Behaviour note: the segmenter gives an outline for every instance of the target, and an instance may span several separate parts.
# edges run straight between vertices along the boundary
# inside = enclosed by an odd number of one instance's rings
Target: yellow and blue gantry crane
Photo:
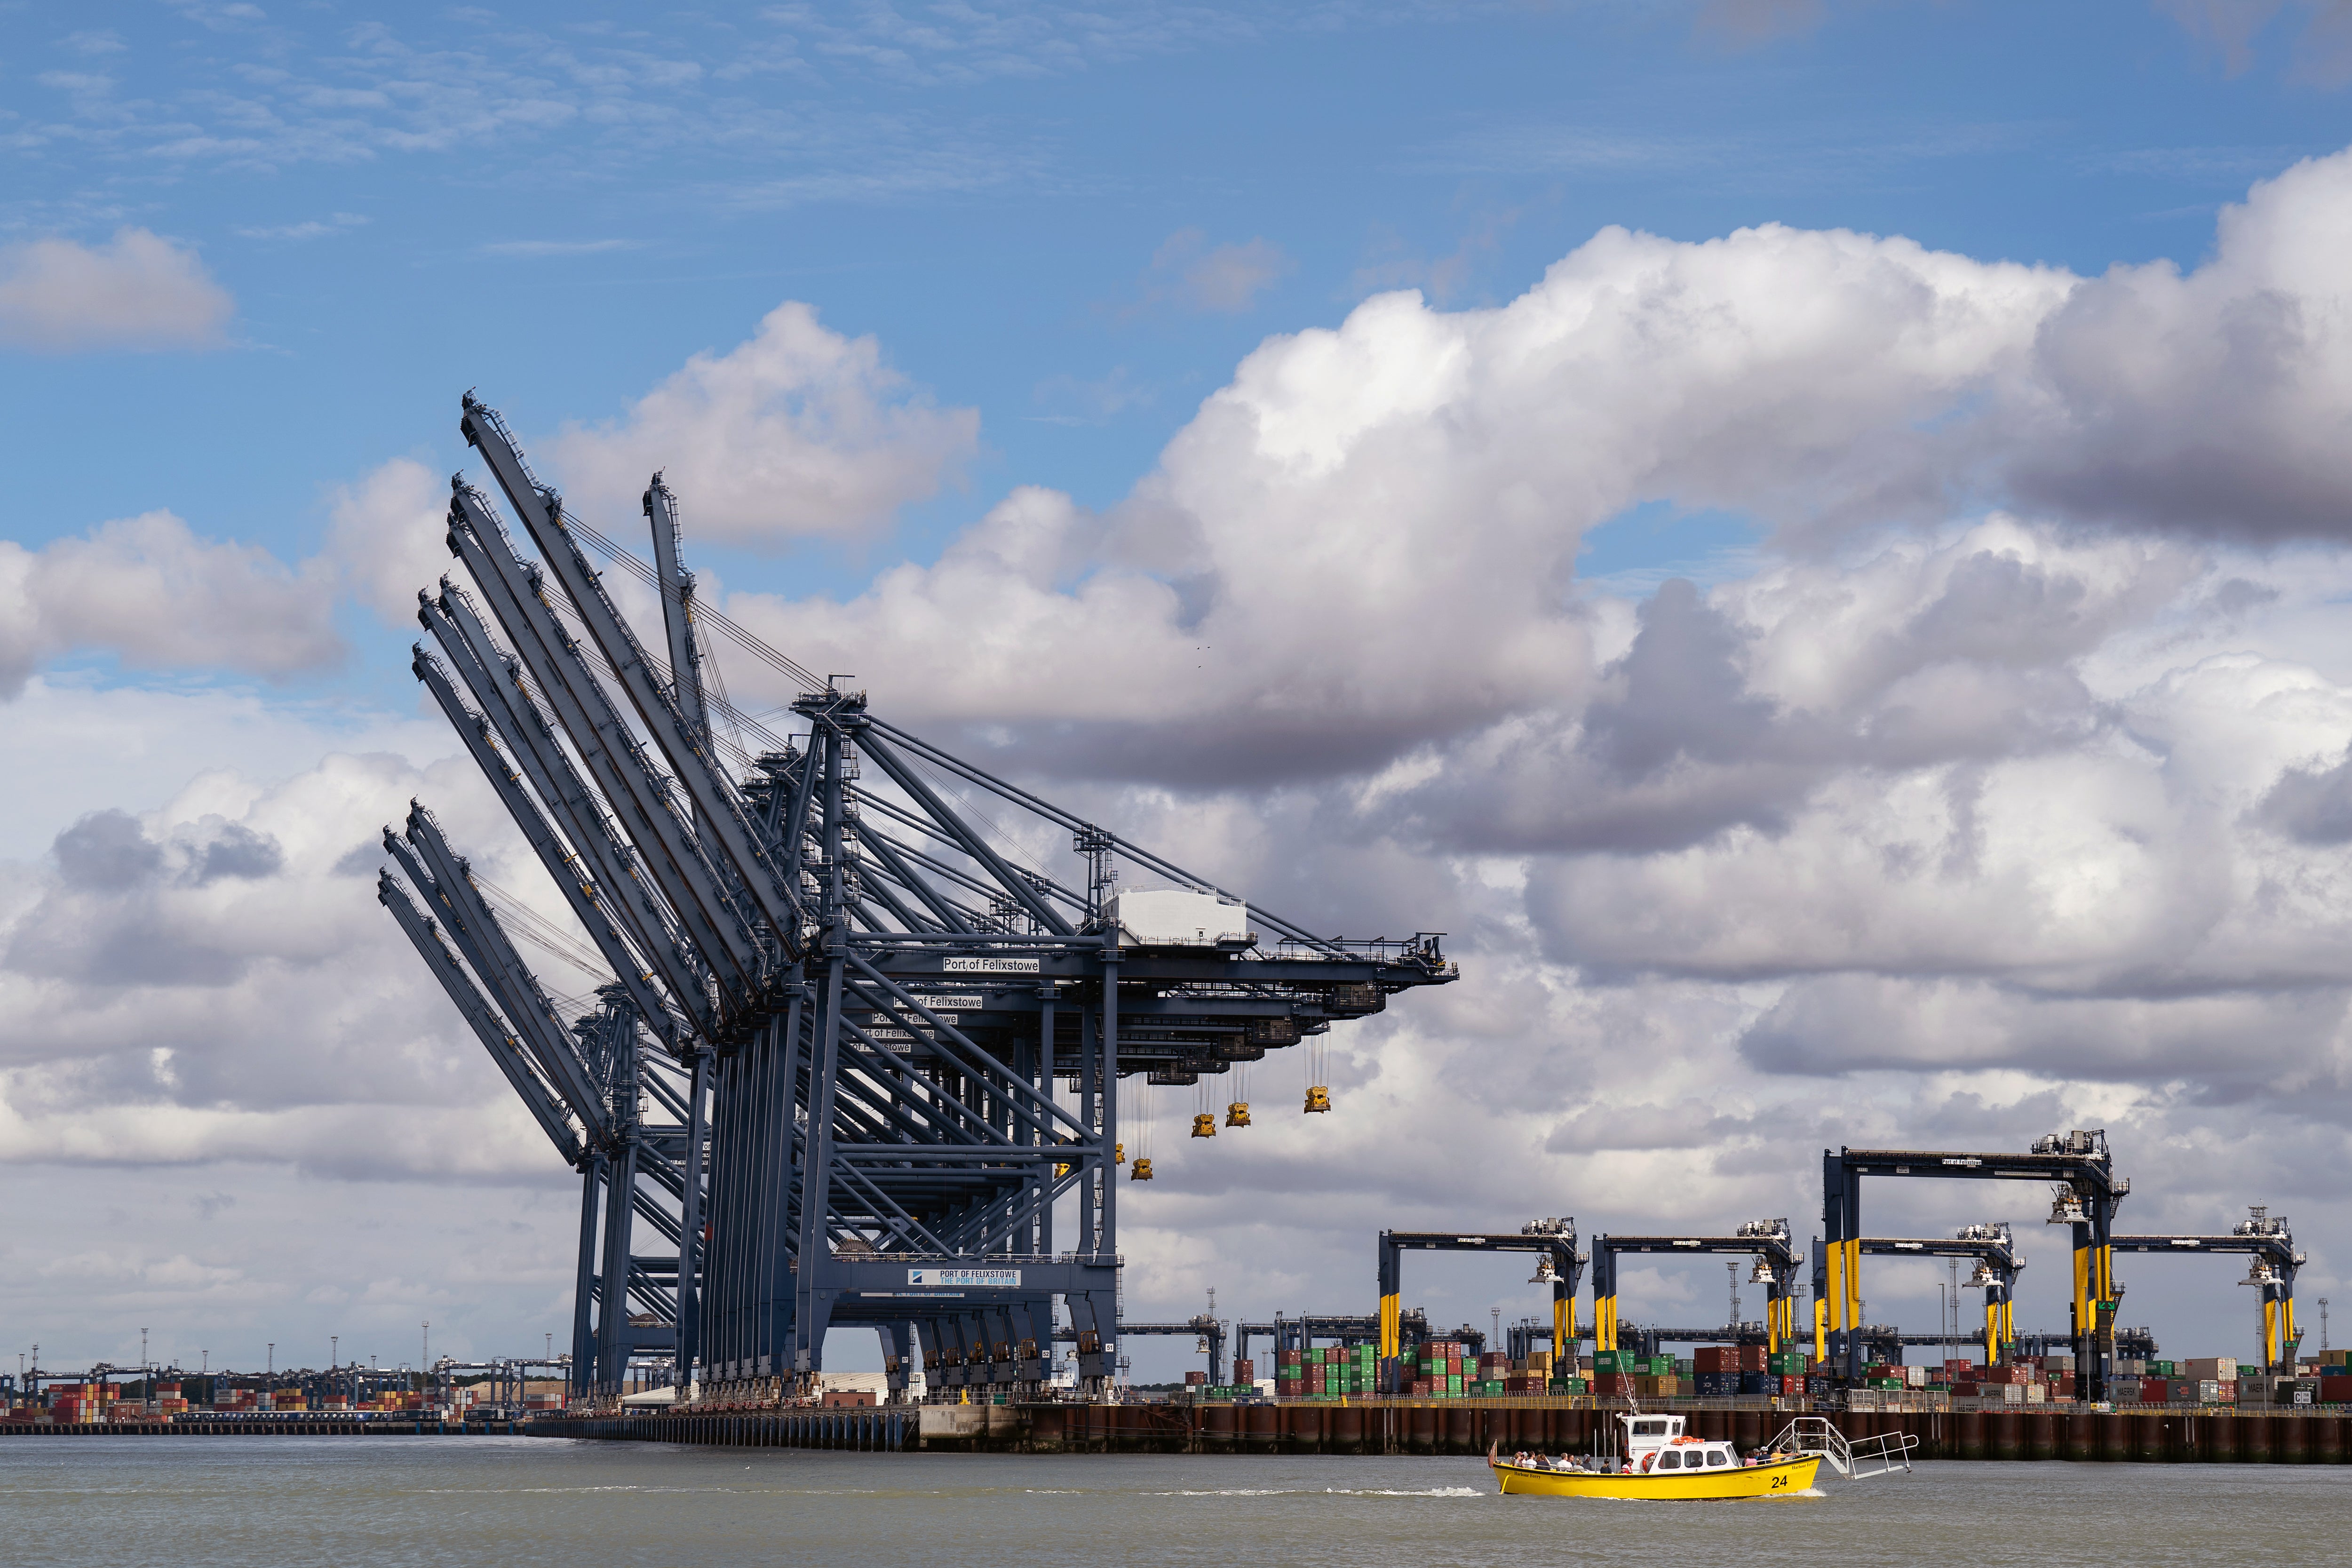
[[[2292,1375],[2301,1338],[2294,1312],[2294,1282],[2306,1255],[2297,1250],[2286,1215],[2271,1215],[2266,1205],[2250,1205],[2250,1218],[2237,1223],[2229,1233],[2210,1235],[2126,1235],[2109,1238],[2114,1252],[2168,1256],[2240,1255],[2250,1258],[2249,1273],[2238,1283],[2257,1289],[2262,1366],[2265,1373]]]
[[[697,598],[681,554],[678,501],[657,473],[644,495],[653,560],[617,547],[535,477],[498,414],[467,395],[459,424],[505,501],[453,479],[446,539],[466,579],[421,595],[415,669],[521,832],[586,942],[478,874],[420,805],[396,834],[378,894],[555,1148],[583,1177],[573,1369],[582,1394],[616,1392],[631,1354],[667,1353],[685,1384],[773,1385],[815,1373],[830,1327],[877,1331],[896,1390],[918,1355],[970,1385],[1013,1393],[1045,1382],[1061,1300],[1083,1384],[1107,1387],[1117,1362],[1122,1085],[1187,1085],[1383,1009],[1396,994],[1456,978],[1437,935],[1352,942],[1314,934],[889,722],[835,679],[809,671]],[[797,689],[781,733],[730,703],[711,656],[714,635]],[[615,605],[590,552],[653,590],[663,637],[648,645]],[[585,1005],[540,983],[516,944],[527,942],[589,975]],[[1067,876],[1045,864],[1056,841],[1076,858]],[[1076,1234],[1056,1234],[1056,1205],[1074,1210]]]
[[[1385,1361],[1402,1354],[1405,1313],[1402,1304],[1403,1254],[1412,1251],[1440,1251],[1500,1254],[1533,1254],[1538,1258],[1530,1283],[1549,1284],[1553,1297],[1552,1342],[1555,1355],[1571,1355],[1577,1343],[1576,1297],[1587,1258],[1578,1251],[1578,1238],[1573,1217],[1553,1217],[1529,1222],[1517,1232],[1416,1232],[1384,1230],[1379,1233],[1377,1268],[1379,1297],[1378,1354]]]
[[[2129,1180],[2116,1176],[2104,1131],[2079,1131],[2042,1137],[2025,1153],[1843,1148],[1823,1153],[1823,1242],[1828,1306],[1823,1336],[1830,1357],[1844,1377],[1859,1376],[1864,1342],[1860,1263],[1864,1236],[1861,1211],[1862,1180],[1870,1176],[1912,1179],[2013,1180],[2048,1184],[2056,1194],[2050,1223],[2069,1225],[2074,1244],[2072,1324],[2075,1362],[2090,1399],[2104,1399],[2106,1380],[2114,1373],[2116,1297],[2110,1241],[2115,1210],[2130,1190]]]
[[[2002,1347],[2015,1342],[2013,1303],[2016,1278],[2025,1266],[2007,1221],[1962,1226],[1952,1237],[1864,1237],[1852,1242],[1850,1255],[1963,1258],[1974,1264],[1967,1286],[1986,1290],[1982,1342],[1987,1365],[2000,1361]],[[1816,1240],[1812,1265],[1814,1358],[1825,1362],[1829,1359],[1828,1339],[1832,1290],[1829,1282],[1830,1247]],[[1860,1337],[1866,1341],[1874,1337],[1865,1331]],[[1901,1343],[1908,1342],[1897,1336],[1897,1355]]]
[[[1774,1352],[1796,1337],[1795,1272],[1801,1257],[1793,1250],[1789,1222],[1783,1218],[1744,1223],[1730,1236],[1670,1236],[1604,1234],[1595,1237],[1592,1248],[1594,1340],[1597,1352],[1620,1349],[1619,1258],[1625,1255],[1661,1254],[1676,1256],[1752,1255],[1754,1261],[1750,1282],[1765,1285],[1767,1300],[1762,1333],[1768,1350]]]

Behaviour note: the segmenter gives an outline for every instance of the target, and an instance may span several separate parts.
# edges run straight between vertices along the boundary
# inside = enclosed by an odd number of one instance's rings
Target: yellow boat
[[[1752,1462],[1743,1461],[1731,1443],[1700,1439],[1684,1435],[1684,1417],[1636,1413],[1617,1417],[1624,1428],[1624,1457],[1550,1462],[1537,1455],[1505,1460],[1490,1447],[1489,1464],[1503,1494],[1669,1500],[1720,1500],[1804,1493],[1811,1489],[1824,1452],[1781,1450]]]

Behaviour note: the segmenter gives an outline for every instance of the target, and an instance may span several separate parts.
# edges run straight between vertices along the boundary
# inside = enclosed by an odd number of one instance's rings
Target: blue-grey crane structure
[[[645,563],[578,519],[531,472],[498,415],[467,395],[460,424],[538,556],[527,561],[490,497],[454,479],[446,540],[471,584],[421,595],[415,671],[451,721],[589,940],[553,934],[598,981],[594,1009],[572,1021],[525,963],[506,926],[544,938],[519,900],[494,901],[422,806],[394,836],[379,893],[558,1151],[584,1175],[574,1373],[584,1391],[614,1392],[631,1350],[673,1350],[679,1380],[727,1399],[790,1393],[819,1369],[829,1327],[879,1331],[893,1394],[904,1390],[919,1347],[930,1385],[1021,1392],[1046,1380],[1060,1301],[1086,1387],[1106,1386],[1117,1362],[1121,1084],[1187,1084],[1383,1008],[1391,994],[1457,977],[1435,934],[1370,942],[1320,938],[886,721],[834,678],[821,679],[695,599],[671,491],[656,473],[644,498],[655,559]],[[739,711],[707,672],[712,630],[799,685],[787,736]],[[648,648],[608,594],[590,550],[658,592],[665,636]],[[661,1264],[630,1252],[639,1220],[676,1248]],[[1084,875],[1055,877],[1044,858],[1066,842]],[[1075,1211],[1075,1234],[1057,1232],[1056,1205]]]

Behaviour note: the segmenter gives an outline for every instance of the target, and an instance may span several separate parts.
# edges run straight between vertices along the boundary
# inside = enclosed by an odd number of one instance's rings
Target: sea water
[[[1451,1564],[1870,1565],[2240,1564],[2352,1563],[2352,1467],[2101,1465],[1946,1462],[1853,1484],[1825,1473],[1813,1495],[1737,1502],[1667,1503],[1498,1497],[1478,1458],[884,1455],[498,1437],[22,1437],[0,1440],[0,1559],[47,1565],[500,1564],[916,1564],[928,1568],[1117,1564],[1328,1564],[1334,1568],[1438,1568]]]

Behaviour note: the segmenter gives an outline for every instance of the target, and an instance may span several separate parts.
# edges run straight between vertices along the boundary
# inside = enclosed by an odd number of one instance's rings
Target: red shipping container
[[[1736,1367],[1729,1369],[1746,1373],[1761,1373],[1767,1370],[1768,1349],[1761,1345],[1743,1345],[1735,1348]]]
[[[2318,1381],[2318,1401],[2324,1404],[2336,1404],[2352,1403],[2352,1375],[2323,1375]]]
[[[1721,1346],[1702,1346],[1694,1351],[1694,1373],[1715,1373],[1738,1371],[1736,1347]]]

